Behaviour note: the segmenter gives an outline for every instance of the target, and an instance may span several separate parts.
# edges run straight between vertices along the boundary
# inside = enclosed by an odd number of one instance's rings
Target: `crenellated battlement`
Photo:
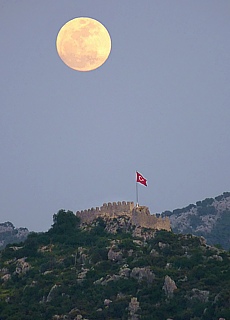
[[[99,217],[107,216],[112,218],[123,213],[124,213],[131,216],[132,211],[134,207],[134,202],[127,202],[123,201],[121,202],[105,203],[100,207],[92,208],[87,210],[77,211],[76,214],[81,220],[82,223],[88,223],[94,220]]]
[[[145,206],[135,207],[134,202],[129,202],[123,201],[121,202],[105,203],[100,207],[92,208],[87,210],[77,211],[76,214],[80,219],[82,224],[88,224],[100,217],[102,218],[111,219],[120,217],[125,215],[129,219],[131,224],[140,227],[148,228],[157,230],[164,229],[169,231],[171,230],[169,218],[162,218],[161,216],[151,215],[148,208]]]

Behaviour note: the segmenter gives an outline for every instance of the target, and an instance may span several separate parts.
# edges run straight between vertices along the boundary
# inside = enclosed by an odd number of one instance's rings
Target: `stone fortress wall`
[[[140,206],[136,207],[133,202],[129,202],[121,201],[123,202],[104,203],[103,206],[89,209],[87,210],[77,211],[76,214],[80,219],[81,223],[85,223],[89,224],[90,223],[99,217],[109,219],[118,218],[122,216],[126,216],[130,219],[130,223],[138,227],[148,228],[156,230],[161,230],[163,229],[169,231],[171,230],[169,217],[162,218],[159,214],[158,216],[150,214],[149,209],[145,206]]]
[[[82,223],[89,223],[91,222],[99,217],[105,217],[114,218],[119,216],[123,213],[131,217],[132,210],[134,209],[134,204],[133,202],[129,202],[121,201],[123,202],[104,203],[103,206],[89,209],[87,210],[77,211],[76,214],[81,220]]]

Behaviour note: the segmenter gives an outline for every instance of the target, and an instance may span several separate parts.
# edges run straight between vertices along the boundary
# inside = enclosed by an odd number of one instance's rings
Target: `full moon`
[[[91,18],[84,17],[80,17],[69,21],[61,28],[57,36],[56,45],[58,54],[64,63],[69,67],[75,70],[80,71],[90,71],[98,68],[106,61],[109,56],[111,49],[111,39],[109,34],[106,28],[99,22]]]

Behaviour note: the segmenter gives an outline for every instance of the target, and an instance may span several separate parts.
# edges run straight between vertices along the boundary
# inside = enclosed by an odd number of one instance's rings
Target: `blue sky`
[[[1,0],[0,5],[0,153],[0,222],[10,221],[16,226],[23,226],[35,231],[45,231],[51,226],[53,214],[62,209],[75,211],[100,206],[105,202],[122,201],[135,201],[135,170],[141,172],[148,180],[148,187],[139,186],[139,203],[148,206],[152,213],[179,208],[207,197],[214,197],[230,189],[229,167],[230,157],[230,2],[226,0],[163,1],[75,0],[20,0]],[[61,27],[69,20],[80,16],[86,16],[99,20],[109,31],[112,41],[112,50],[109,58],[103,66],[91,72],[78,72],[67,67],[61,60],[56,51],[56,36]]]

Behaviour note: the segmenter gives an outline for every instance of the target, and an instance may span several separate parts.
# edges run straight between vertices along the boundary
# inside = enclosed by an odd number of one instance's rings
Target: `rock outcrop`
[[[155,277],[154,273],[150,270],[150,267],[144,267],[138,268],[140,267],[134,267],[131,272],[130,277],[138,280],[138,282],[140,282],[144,280],[148,283],[151,284],[153,281]]]
[[[27,273],[30,269],[31,267],[29,263],[25,261],[26,259],[26,257],[25,257],[18,259],[16,263],[16,268],[15,273],[18,274],[23,274]]]
[[[128,309],[129,311],[129,318],[127,319],[132,320],[138,320],[139,318],[138,314],[137,313],[140,308],[139,303],[136,297],[132,297],[130,302],[129,305]]]
[[[108,260],[115,261],[113,262],[121,261],[122,259],[122,251],[117,249],[118,248],[114,245],[109,249],[108,254]]]
[[[208,301],[209,295],[209,291],[205,290],[201,290],[194,288],[193,290],[192,288],[191,297],[190,295],[189,299],[194,300],[194,299],[198,300],[203,303],[209,302]]]
[[[172,298],[173,296],[174,291],[178,288],[177,287],[174,281],[175,280],[173,280],[167,275],[166,274],[164,284],[162,289],[164,290],[166,295],[168,298]]]

